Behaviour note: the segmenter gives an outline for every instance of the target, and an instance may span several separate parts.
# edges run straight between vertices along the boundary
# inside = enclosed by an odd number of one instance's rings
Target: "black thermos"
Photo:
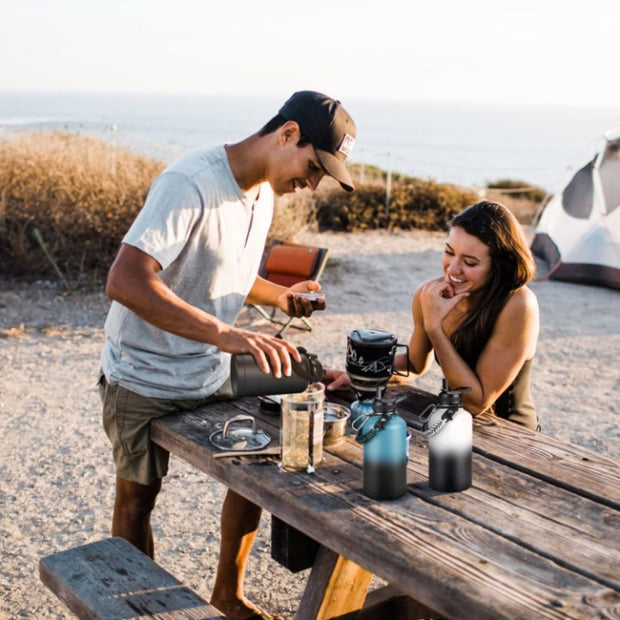
[[[292,373],[289,377],[282,375],[279,379],[272,374],[265,374],[258,366],[252,354],[231,354],[231,363],[230,376],[233,393],[235,397],[255,396],[303,392],[310,383],[321,381],[323,377],[323,368],[316,355],[309,353],[302,347],[297,347],[301,358],[301,362],[292,359]]]

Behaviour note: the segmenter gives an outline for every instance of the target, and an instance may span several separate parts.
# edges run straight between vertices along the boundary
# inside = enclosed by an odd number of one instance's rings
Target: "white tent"
[[[606,133],[581,163],[577,171],[572,173],[560,193],[555,195],[544,208],[537,225],[531,248],[533,253],[550,263],[548,277],[561,280],[603,285],[620,289],[620,127]]]

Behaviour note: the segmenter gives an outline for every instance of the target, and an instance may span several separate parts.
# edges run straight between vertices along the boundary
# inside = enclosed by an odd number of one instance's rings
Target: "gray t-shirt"
[[[168,167],[153,183],[144,206],[122,241],[141,250],[157,260],[163,269],[157,274],[167,286],[182,299],[229,324],[234,324],[256,277],[273,212],[273,192],[268,184],[262,184],[258,198],[254,204],[246,198],[232,174],[224,147],[190,153]],[[108,381],[148,397],[180,399],[204,397],[214,393],[225,381],[229,373],[230,356],[219,351],[215,346],[178,336],[149,324],[121,304],[113,301],[105,325],[105,341],[101,359],[102,367]]]

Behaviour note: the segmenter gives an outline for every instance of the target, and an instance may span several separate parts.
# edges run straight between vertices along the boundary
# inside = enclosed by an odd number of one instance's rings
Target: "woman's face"
[[[455,226],[449,231],[442,258],[442,264],[445,281],[451,285],[455,293],[468,292],[472,293],[478,291],[489,281],[493,267],[489,247],[478,238],[469,234],[462,228]]]

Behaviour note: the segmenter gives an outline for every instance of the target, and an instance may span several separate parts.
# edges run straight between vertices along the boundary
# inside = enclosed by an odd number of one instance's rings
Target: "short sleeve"
[[[186,175],[174,172],[163,172],[153,183],[143,207],[123,239],[124,243],[134,246],[154,258],[164,270],[178,257],[190,238],[193,228],[201,217],[204,209],[204,204],[197,187]]]

